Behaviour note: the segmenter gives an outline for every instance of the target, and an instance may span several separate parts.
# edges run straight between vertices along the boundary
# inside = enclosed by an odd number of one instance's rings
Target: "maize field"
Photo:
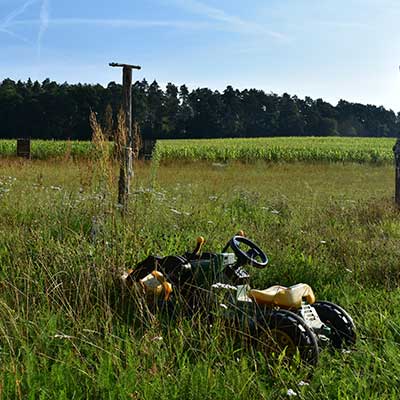
[[[345,162],[368,163],[385,163],[393,161],[393,146],[395,141],[393,139],[377,138],[295,137],[276,137],[272,138],[236,139],[186,140],[169,140],[161,141],[157,147],[157,154],[160,160],[164,161],[183,160],[187,161],[200,160],[227,162],[232,160],[246,162],[250,162],[259,160],[273,162],[293,162],[297,161],[312,162]]]
[[[393,163],[393,146],[396,139],[380,138],[311,137],[272,137],[274,138],[227,139],[169,140],[158,140],[156,148],[154,158],[160,161],[196,161],[201,160],[215,162],[226,162],[230,161],[249,162],[259,161],[276,162],[344,162],[367,163]],[[55,141],[33,140],[31,144],[31,150],[32,158],[41,160],[60,158],[89,159],[93,157],[94,149],[90,141]],[[16,140],[0,140],[0,156],[13,157],[16,153]]]

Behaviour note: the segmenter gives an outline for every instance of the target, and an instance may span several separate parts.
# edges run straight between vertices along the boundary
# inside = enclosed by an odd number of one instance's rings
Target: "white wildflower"
[[[309,386],[309,383],[304,381],[300,381],[298,384],[298,386],[301,386],[299,387],[304,386]]]
[[[61,334],[55,334],[53,337],[57,339],[73,339],[74,337],[69,335]]]
[[[227,165],[228,164],[218,163],[213,163],[212,166],[217,167],[226,167]]]

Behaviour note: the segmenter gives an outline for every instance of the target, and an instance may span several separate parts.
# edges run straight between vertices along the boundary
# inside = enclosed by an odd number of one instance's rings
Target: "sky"
[[[223,91],[228,84],[238,89],[255,88],[279,94],[286,92],[299,97],[323,98],[335,105],[339,99],[386,107],[400,112],[400,0],[141,0],[63,0],[0,0],[0,80],[7,78],[25,81],[29,78],[40,81],[49,78],[58,82],[106,84],[111,81],[121,82],[121,69],[108,67],[109,61],[141,65],[143,70],[134,72],[134,80],[157,80],[161,86],[171,81],[177,85],[186,84],[190,88],[205,87]]]

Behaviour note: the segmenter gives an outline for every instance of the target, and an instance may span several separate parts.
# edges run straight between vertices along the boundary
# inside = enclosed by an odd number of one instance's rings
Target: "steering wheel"
[[[229,243],[230,246],[238,258],[240,263],[246,264],[247,263],[257,268],[261,269],[266,267],[268,263],[268,259],[265,253],[253,242],[245,237],[236,235],[232,237]],[[245,251],[240,248],[240,244],[244,244],[250,248],[246,251]]]

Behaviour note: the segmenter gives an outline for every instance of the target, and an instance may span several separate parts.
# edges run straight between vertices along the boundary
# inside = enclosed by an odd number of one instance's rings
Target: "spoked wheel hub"
[[[287,333],[279,329],[270,329],[269,336],[266,341],[267,349],[272,353],[280,354],[284,351],[287,356],[293,356],[296,352],[296,345],[292,337]]]

